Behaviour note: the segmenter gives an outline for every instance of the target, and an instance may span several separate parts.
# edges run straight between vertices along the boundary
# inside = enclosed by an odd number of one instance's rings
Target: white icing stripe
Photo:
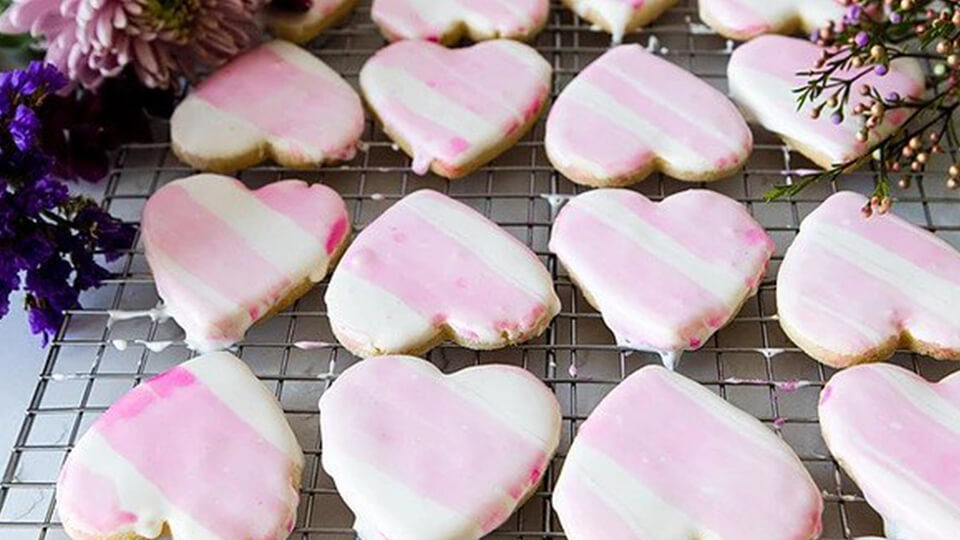
[[[806,308],[820,312],[841,321],[870,341],[876,343],[883,341],[883,336],[870,327],[861,323],[857,319],[849,317],[842,313],[835,310],[831,309],[824,304],[804,294],[805,295],[790,295],[786,301],[790,299],[794,299],[798,301]]]
[[[706,530],[687,515],[679,508],[664,500],[640,481],[637,477],[601,452],[584,443],[573,447],[565,463],[564,475],[575,474],[580,482],[585,485],[609,508],[619,516],[642,539],[664,539],[687,538],[696,533],[698,540],[723,540],[716,534]],[[562,498],[557,505],[575,508],[578,502],[574,500],[568,501],[562,500],[570,490],[557,489],[554,494]],[[644,524],[656,524],[656,530],[645,530]],[[616,486],[615,492],[610,490],[608,486]]]
[[[251,248],[289,277],[291,282],[298,282],[307,277],[303,269],[314,269],[314,275],[325,276],[329,260],[321,242],[298,226],[294,221],[264,204],[238,182],[204,181],[183,182],[179,185],[189,192],[191,198],[205,208],[244,238]],[[278,238],[291,245],[316,246],[313,250],[277,249]]]
[[[431,224],[436,229],[450,236],[476,256],[505,280],[515,285],[546,305],[549,310],[553,306],[559,307],[559,302],[552,288],[544,285],[553,281],[546,269],[538,260],[532,260],[531,251],[508,233],[495,228],[491,231],[491,224],[479,214],[464,210],[437,196],[418,196],[405,199],[406,208],[415,212],[417,216]],[[511,237],[506,241],[497,232]]]
[[[903,375],[897,370],[884,366],[876,371],[880,376],[887,380],[888,384],[898,392],[918,410],[930,420],[941,425],[954,433],[960,434],[960,407],[943,398],[934,389],[934,385],[910,384],[903,384]]]
[[[714,167],[710,161],[684,144],[672,138],[631,109],[618,103],[615,99],[601,88],[584,79],[578,79],[565,88],[564,95],[609,121],[629,132],[645,146],[652,149],[666,161],[673,163],[687,163],[700,169],[710,169]]]
[[[831,253],[840,257],[869,274],[886,282],[901,291],[908,297],[953,325],[960,325],[960,286],[933,274],[892,252],[870,241],[843,228],[819,222],[816,228],[807,228],[808,239]]]
[[[412,113],[442,126],[470,143],[468,148],[460,156],[463,162],[463,155],[477,152],[483,142],[490,139],[499,137],[499,131],[496,125],[477,115],[410,74],[404,70],[385,66],[380,62],[368,62],[362,71],[362,84],[370,102],[376,104],[386,99],[398,102],[410,109]]]
[[[102,436],[94,430],[89,430],[83,437],[71,457],[95,474],[107,478],[117,491],[118,499],[126,510],[135,510],[134,514],[138,521],[132,525],[132,529],[137,535],[148,538],[154,538],[160,535],[162,522],[166,520],[175,536],[180,538],[218,540],[218,536],[202,526],[169,502],[156,486],[144,476],[120,454],[116,452]],[[153,510],[152,516],[147,510]]]
[[[384,351],[406,350],[410,344],[428,341],[436,330],[431,321],[409,307],[399,298],[387,291],[359,277],[353,275],[347,266],[341,265],[335,273],[327,290],[325,304],[337,306],[336,320],[331,322],[341,331],[348,333],[352,340],[362,340],[362,346]],[[378,306],[371,310],[369,306]]]
[[[317,57],[302,48],[283,40],[274,40],[265,45],[289,63],[304,71],[320,77],[331,83],[330,91],[340,91],[344,94],[352,94],[352,90],[343,84],[343,78],[325,63],[317,61]]]
[[[693,281],[712,293],[718,300],[743,298],[744,279],[728,269],[707,263],[686,249],[662,231],[650,225],[631,210],[608,197],[585,197],[580,200],[579,208],[587,212],[630,239],[647,252],[661,261],[674,267]]]
[[[377,470],[375,466],[352,458],[349,451],[341,451],[337,448],[325,449],[322,457],[323,467],[326,471],[336,471],[338,477],[349,478],[349,482],[338,483],[339,494],[354,513],[362,528],[376,528],[377,532],[388,531],[398,538],[407,538],[421,540],[448,540],[450,531],[460,531],[458,538],[479,538],[484,534],[470,516],[462,515],[415,492],[389,475]],[[353,486],[376,486],[378,497],[369,497],[361,490],[352,491]],[[379,505],[384,501],[390,501],[391,509],[385,509]],[[371,520],[376,517],[376,524]]]
[[[249,425],[263,438],[277,448],[285,452],[293,463],[303,467],[303,455],[293,433],[286,425],[277,422],[277,418],[282,417],[283,412],[276,403],[276,399],[245,365],[226,352],[215,352],[206,354],[204,362],[194,362],[183,366],[190,372],[243,421]]]

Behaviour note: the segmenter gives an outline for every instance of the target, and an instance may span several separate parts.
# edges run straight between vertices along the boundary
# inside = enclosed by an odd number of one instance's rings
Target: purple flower
[[[8,128],[9,134],[13,142],[18,149],[23,152],[27,152],[36,144],[38,133],[40,129],[40,123],[35,113],[30,107],[21,104],[17,106],[15,114],[8,124]]]
[[[831,115],[831,123],[840,125],[843,121],[843,116],[840,112],[836,112]]]
[[[874,72],[879,76],[885,76],[888,72],[888,67],[885,65],[881,64],[876,66]]]
[[[887,96],[887,101],[893,103],[898,102],[901,98],[900,94],[895,91],[891,91]]]
[[[894,24],[898,24],[902,22],[903,18],[901,13],[894,11],[895,12],[891,12],[889,17],[890,21]]]
[[[869,43],[870,37],[868,33],[864,31],[860,31],[855,37],[855,44],[859,47],[863,48]]]
[[[858,22],[863,12],[863,7],[857,4],[855,4],[850,6],[845,16],[845,20],[850,24]]]

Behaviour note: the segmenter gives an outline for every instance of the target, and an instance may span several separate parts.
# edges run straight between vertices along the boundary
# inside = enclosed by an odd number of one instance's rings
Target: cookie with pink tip
[[[953,540],[960,529],[960,472],[955,465],[960,457],[960,375],[954,374],[937,383],[931,383],[911,372],[892,364],[874,364],[851,368],[835,374],[820,394],[819,415],[824,439],[835,458],[859,487],[867,501],[883,518],[886,537],[899,540]]]
[[[74,540],[146,540],[168,534],[175,540],[193,539],[226,540],[253,539],[282,540],[288,537],[296,522],[303,453],[275,398],[242,361],[227,352],[215,352],[193,359],[135,387],[109,408],[85,433],[65,461],[57,484],[57,507],[65,530]]]
[[[264,10],[265,21],[268,28],[277,37],[296,43],[306,43],[327,29],[334,26],[344,20],[354,8],[358,0],[308,0],[309,8],[302,12],[293,11],[277,5],[277,1],[271,2]],[[282,0],[282,3],[296,3],[295,0]]]
[[[461,49],[449,49],[426,41],[401,41],[382,49],[366,62],[360,73],[360,84],[368,105],[381,122],[384,130],[413,160],[412,169],[421,176],[431,170],[446,178],[459,178],[492,160],[516,143],[534,124],[549,98],[552,68],[537,51],[526,45],[512,40],[492,40]]]
[[[549,12],[549,0],[374,0],[371,10],[371,17],[386,38],[391,41],[408,40],[430,41],[447,45],[456,44],[464,35],[475,41],[503,38],[509,39],[527,40],[536,35],[545,26]]]
[[[649,24],[659,17],[677,2],[677,0],[563,0],[564,4],[578,15],[597,26],[610,33],[615,44],[619,44],[627,33]]]
[[[198,169],[225,172],[241,169],[271,159],[285,167],[306,168],[353,159],[364,127],[364,114],[360,98],[347,82],[320,60],[305,50],[285,41],[273,41],[260,46],[236,58],[199,85],[176,109],[171,120],[171,146],[179,159]]]
[[[720,194],[706,190],[687,190],[655,203],[633,190],[601,189],[587,192],[574,198],[563,207],[555,221],[549,245],[592,305],[598,310],[622,347],[659,352],[669,368],[684,350],[698,349],[714,332],[732,319],[746,300],[756,292],[774,249],[774,243],[742,205]]]
[[[319,401],[324,470],[335,480],[338,492],[357,517],[353,528],[365,539],[416,540],[477,540],[498,528],[536,490],[557,447],[562,426],[559,405],[551,390],[526,370],[508,365],[488,365],[468,368],[446,376],[428,362],[407,355],[367,359],[345,371]]]
[[[281,309],[301,296],[324,277],[345,246],[349,231],[349,220],[343,200],[334,190],[322,185],[308,185],[300,180],[284,180],[250,192],[239,180],[219,175],[202,174],[168,183],[149,198],[143,210],[142,231],[145,253],[166,311],[184,329],[188,346],[203,351],[224,348],[240,340],[253,323]]]
[[[620,540],[813,540],[821,533],[822,496],[806,469],[790,447],[763,424],[694,381],[658,366],[647,366],[625,379],[603,400],[579,428],[554,490],[553,504],[569,540],[612,538]]]
[[[812,31],[827,26],[829,22],[842,20],[847,9],[840,0],[700,0],[699,5],[700,18],[720,35],[731,39],[748,40],[763,34],[791,34],[799,32],[809,35]]]
[[[694,75],[636,45],[622,45],[607,52],[581,72],[560,94],[550,112],[546,125],[545,148],[551,163],[563,174],[577,183],[596,186],[616,186],[634,183],[659,170],[681,180],[704,181],[725,178],[740,169],[753,149],[752,133],[734,104],[721,93]]]
[[[909,110],[904,108],[887,110],[882,120],[863,142],[857,138],[863,122],[853,111],[858,104],[867,104],[869,98],[855,91],[841,114],[831,115],[833,110],[826,108],[822,117],[813,118],[811,110],[824,101],[808,102],[798,111],[796,89],[806,84],[807,76],[797,74],[814,69],[822,49],[808,40],[772,35],[765,35],[752,40],[735,49],[728,66],[728,77],[731,96],[750,120],[777,134],[794,149],[825,169],[857,160],[862,157],[878,142],[888,137],[909,118]],[[889,69],[873,66],[838,71],[838,78],[859,77],[856,86],[868,85],[873,87],[885,98],[917,99],[923,96],[925,80],[920,64],[913,58],[902,58],[892,61]]]
[[[356,238],[331,278],[325,298],[333,333],[344,346],[358,356],[366,356],[423,352],[449,339],[472,349],[494,349],[528,340],[540,335],[561,308],[550,274],[533,252],[513,236],[468,206],[432,190],[422,190],[409,195],[395,204],[364,229]]]
[[[823,363],[839,368],[859,363],[884,360],[892,355],[899,346],[943,360],[960,360],[960,252],[939,237],[891,213],[864,216],[862,209],[869,204],[867,197],[851,192],[839,192],[826,200],[801,223],[799,234],[785,254],[778,276],[777,299],[780,324],[788,336],[808,354]]]

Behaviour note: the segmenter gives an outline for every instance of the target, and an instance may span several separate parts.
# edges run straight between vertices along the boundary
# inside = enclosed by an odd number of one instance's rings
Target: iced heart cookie
[[[890,364],[876,364],[848,369],[834,375],[821,393],[819,415],[824,439],[835,458],[860,488],[869,504],[883,517],[886,537],[899,540],[954,540],[960,530],[960,472],[956,465],[960,460],[960,375],[955,374],[934,385],[911,372]]]
[[[657,169],[679,179],[690,181],[716,180],[731,175],[741,167],[752,151],[753,139],[749,128],[737,109],[724,95],[694,75],[636,45],[623,45],[610,50],[582,71],[560,94],[550,112],[546,125],[545,148],[551,163],[562,173],[575,182],[595,186],[626,185],[643,179]]]
[[[533,252],[514,237],[469,207],[434,191],[422,190],[407,196],[385,212],[358,235],[332,277],[325,298],[333,332],[344,346],[358,356],[424,352],[448,338],[466,347],[477,349],[492,349],[528,340],[540,334],[559,311],[560,303],[554,291],[551,276]]]
[[[592,190],[574,198],[563,207],[554,223],[550,246],[591,304],[597,309],[622,346],[660,352],[669,368],[682,351],[699,348],[713,333],[732,319],[746,299],[756,292],[774,248],[773,242],[742,205],[722,195],[706,190],[689,190],[671,196],[659,203],[652,202],[638,192],[616,189]]]
[[[266,25],[273,34],[283,39],[298,43],[306,43],[327,29],[341,22],[351,12],[358,0],[312,0],[310,7],[307,11],[299,13],[277,8],[271,4],[265,8],[264,13]]]
[[[780,34],[791,34],[800,31],[806,34],[826,26],[829,22],[842,20],[847,8],[838,0],[699,0],[699,17],[722,36],[738,40],[748,40],[763,34],[775,33]]]
[[[319,401],[324,470],[335,480],[339,494],[356,515],[355,529],[364,540],[476,540],[497,528],[531,495],[539,483],[559,442],[561,419],[559,405],[551,391],[529,372],[513,366],[489,365],[469,368],[446,376],[429,363],[414,357],[393,356],[365,360],[345,371]]]
[[[807,77],[797,73],[812,70],[822,51],[818,46],[806,40],[766,34],[735,49],[728,66],[728,77],[731,96],[749,118],[778,135],[792,147],[820,166],[827,169],[839,164],[845,164],[865,155],[869,148],[892,133],[908,119],[909,111],[905,109],[892,109],[887,111],[882,122],[870,134],[866,141],[859,141],[856,136],[862,125],[861,117],[853,113],[853,107],[868,100],[858,92],[853,92],[845,113],[838,124],[829,117],[813,118],[810,113],[815,104],[809,101],[798,112],[796,88],[806,85]],[[924,74],[918,62],[909,57],[893,61],[887,74],[881,76],[875,73],[873,66],[837,72],[839,78],[859,77],[856,89],[865,84],[873,86],[884,98],[894,92],[904,99],[922,97],[924,90]],[[864,70],[872,71],[860,77]]]
[[[107,410],[81,438],[64,463],[57,486],[57,507],[66,532],[76,540],[142,540],[169,534],[176,540],[281,540],[288,537],[295,524],[303,455],[276,399],[240,360],[226,352],[215,352],[193,359],[134,388]]]
[[[381,121],[385,132],[413,159],[412,169],[421,176],[431,169],[440,176],[458,178],[491,161],[521,138],[535,122],[550,96],[551,66],[531,47],[511,40],[493,40],[466,48],[451,50],[436,44],[422,41],[402,41],[380,50],[363,66],[360,75],[360,85],[370,108]]]
[[[353,159],[364,127],[364,114],[360,98],[347,82],[312,54],[285,41],[273,41],[237,57],[198,86],[176,109],[171,120],[172,149],[181,160],[199,169],[226,172],[249,167],[269,158],[286,167],[309,168],[332,162]]]
[[[349,221],[344,203],[337,193],[325,186],[290,180],[273,183],[252,192],[237,180],[219,175],[203,174],[171,182],[150,197],[143,210],[142,233],[146,257],[154,276],[158,293],[170,314],[185,331],[188,346],[203,351],[226,347],[240,340],[254,322],[281,309],[303,294],[324,277],[344,246],[349,232]]]
[[[777,299],[780,323],[787,335],[809,355],[826,364],[840,368],[859,363],[887,359],[900,346],[941,359],[960,359],[960,253],[938,237],[892,214],[865,216],[860,211],[869,201],[861,195],[850,192],[840,192],[830,197],[801,223],[800,232],[785,255],[778,276]]]
[[[451,45],[457,42],[465,35],[474,41],[502,38],[526,40],[537,34],[546,23],[549,11],[549,0],[374,0],[371,12],[371,17],[389,41],[408,40],[424,40]]]
[[[553,504],[569,540],[619,539],[624,540],[808,540],[820,537],[822,497],[803,465],[790,448],[760,422],[693,381],[658,366],[649,366],[636,372],[615,388],[598,406],[578,430],[554,491]]]
[[[620,44],[625,34],[648,24],[657,18],[678,1],[676,0],[563,0],[564,4],[581,17],[610,33],[615,44]]]

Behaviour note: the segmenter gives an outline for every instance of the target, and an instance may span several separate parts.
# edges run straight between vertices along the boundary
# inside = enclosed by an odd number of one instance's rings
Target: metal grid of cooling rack
[[[487,167],[458,182],[412,176],[405,156],[392,150],[389,140],[370,122],[365,133],[366,150],[350,163],[305,174],[264,165],[243,172],[240,179],[254,187],[285,177],[298,177],[331,185],[346,198],[356,231],[405,194],[426,187],[440,190],[477,208],[535,249],[553,274],[564,308],[542,337],[519,347],[480,353],[443,345],[428,356],[447,372],[478,363],[502,362],[520,365],[541,377],[555,391],[563,409],[563,437],[560,450],[538,492],[492,537],[501,538],[564,538],[550,502],[550,494],[573,434],[599,400],[619,381],[643,365],[659,360],[651,355],[618,350],[610,334],[545,247],[555,209],[546,195],[571,194],[582,190],[552,171],[542,148],[543,120],[528,137]],[[140,246],[113,264],[114,279],[84,298],[83,309],[71,312],[54,340],[0,486],[0,536],[6,540],[67,538],[58,522],[53,494],[58,468],[78,438],[113,401],[144,378],[191,357],[175,324],[136,320],[107,325],[109,309],[150,309],[158,299]],[[832,372],[805,356],[789,342],[778,327],[774,302],[776,273],[783,254],[797,232],[799,221],[838,186],[816,186],[789,202],[763,203],[763,192],[796,169],[811,166],[767,133],[756,131],[757,148],[743,173],[708,186],[743,202],[776,240],[778,248],[766,280],[732,324],[718,332],[701,350],[685,356],[678,369],[767,423],[796,450],[825,494],[824,538],[845,539],[881,532],[881,523],[830,456],[819,434],[816,411],[817,395]],[[294,540],[352,538],[352,516],[338,496],[331,479],[321,470],[317,400],[338,374],[358,360],[336,345],[305,352],[292,345],[299,340],[334,341],[326,320],[323,282],[289,309],[254,327],[237,351],[279,398],[306,454],[301,505]],[[647,30],[628,39],[643,43],[725,91],[725,68],[732,46],[697,22],[695,0],[684,0]],[[166,143],[127,146],[118,152],[106,192],[105,207],[128,220],[137,222],[144,200],[162,184],[193,172],[175,160]],[[555,4],[548,25],[533,43],[554,66],[554,95],[585,65],[609,47],[609,38]],[[960,247],[960,199],[950,195],[944,185],[944,166],[933,166],[922,180],[898,195],[897,211]],[[309,48],[355,85],[361,63],[384,43],[369,20],[369,1],[365,0],[345,24],[323,36]],[[902,352],[893,360],[935,380],[954,367]],[[655,200],[690,186],[659,175],[635,187]],[[869,193],[873,179],[869,171],[847,175],[843,187]],[[148,343],[173,339],[173,346],[154,352]],[[116,339],[131,343],[124,351],[110,345]],[[156,126],[163,141],[168,126]]]

